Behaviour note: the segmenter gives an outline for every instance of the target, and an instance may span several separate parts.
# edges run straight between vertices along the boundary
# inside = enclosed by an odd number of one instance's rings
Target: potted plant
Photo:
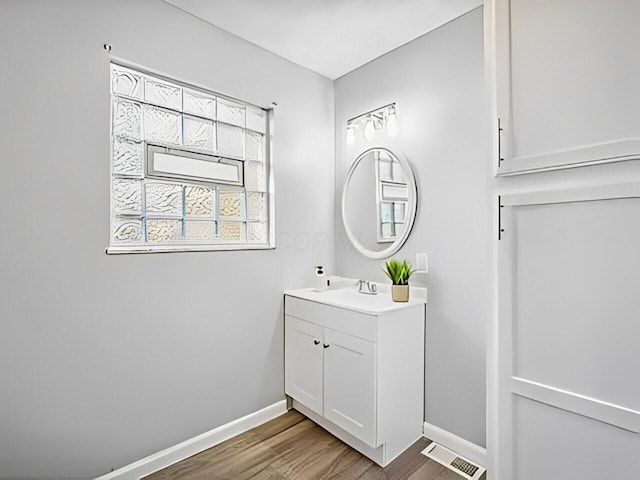
[[[411,265],[407,260],[399,261],[395,259],[387,261],[383,270],[386,275],[392,282],[392,299],[396,302],[407,302],[409,298],[409,287],[408,283],[410,277],[414,271],[411,267]]]

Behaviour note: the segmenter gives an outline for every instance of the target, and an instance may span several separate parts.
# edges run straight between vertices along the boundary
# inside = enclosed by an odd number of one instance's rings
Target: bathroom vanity
[[[380,285],[378,296],[359,293],[355,287],[319,292],[310,289],[290,290],[285,292],[285,393],[293,399],[293,407],[336,436],[380,465],[385,466],[412,444],[422,435],[424,405],[424,358],[426,307],[426,289],[423,295],[412,291],[413,296],[408,303],[393,303],[387,285]]]

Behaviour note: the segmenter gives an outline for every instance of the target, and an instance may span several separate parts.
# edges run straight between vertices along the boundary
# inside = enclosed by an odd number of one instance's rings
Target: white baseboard
[[[278,402],[263,409],[199,435],[109,473],[96,478],[95,480],[137,480],[141,477],[148,475],[223,442],[235,436],[258,426],[287,412],[286,399]]]
[[[467,440],[453,434],[441,428],[424,421],[423,432],[425,437],[440,444],[459,455],[468,459],[480,466],[486,467],[486,449],[475,444]]]

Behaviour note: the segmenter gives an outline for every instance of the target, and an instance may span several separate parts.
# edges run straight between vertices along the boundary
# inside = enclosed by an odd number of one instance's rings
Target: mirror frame
[[[398,251],[404,244],[408,238],[413,228],[417,212],[418,194],[417,186],[413,170],[409,162],[405,159],[386,148],[380,147],[373,147],[365,151],[358,156],[349,169],[343,189],[341,209],[343,223],[346,233],[354,248],[364,256],[373,259],[382,259],[390,257]],[[405,227],[401,235],[396,238],[388,247],[380,251],[375,251],[367,248],[359,242],[347,223],[346,214],[346,202],[348,189],[355,171],[360,163],[371,153],[375,151],[383,151],[388,154],[391,158],[399,162],[405,175],[409,192],[409,198],[407,204]]]

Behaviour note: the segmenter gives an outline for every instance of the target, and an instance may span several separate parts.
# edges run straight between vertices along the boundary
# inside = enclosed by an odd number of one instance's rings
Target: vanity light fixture
[[[362,129],[364,137],[367,141],[371,141],[375,135],[377,130],[384,128],[389,136],[395,136],[397,133],[397,119],[396,104],[392,103],[375,109],[352,118],[347,121],[347,126],[346,141],[348,145],[352,145],[355,140],[355,134],[356,130]]]
[[[396,113],[395,106],[391,106],[385,118],[385,127],[388,135],[394,137],[397,133],[397,118]]]
[[[347,128],[347,130],[346,141],[348,145],[352,145],[354,143],[355,137],[355,126],[351,125],[350,124]]]
[[[373,138],[375,134],[375,130],[374,121],[373,117],[369,116],[366,121],[363,134],[366,140],[369,141]]]

